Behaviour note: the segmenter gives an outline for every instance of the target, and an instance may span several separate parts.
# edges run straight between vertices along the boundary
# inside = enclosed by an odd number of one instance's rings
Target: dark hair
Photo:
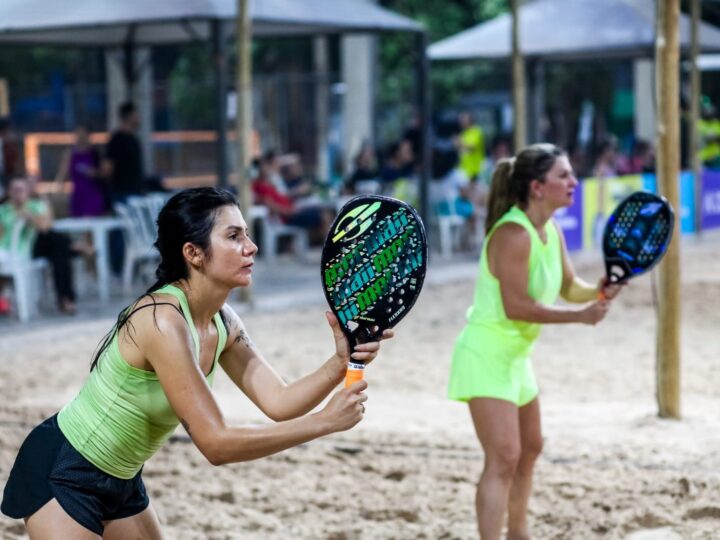
[[[136,105],[132,102],[128,101],[121,104],[118,109],[118,115],[120,120],[123,121],[127,120],[132,114],[136,112]]]
[[[490,231],[497,221],[515,204],[527,205],[529,197],[529,186],[534,179],[544,183],[546,174],[554,165],[557,158],[565,154],[559,147],[548,143],[538,143],[525,148],[513,158],[500,160],[496,166],[492,177],[488,202],[488,208],[485,226],[486,234]]]
[[[152,293],[166,285],[189,277],[189,269],[182,252],[183,245],[189,242],[200,248],[210,257],[211,255],[210,235],[216,221],[218,211],[225,206],[239,206],[235,196],[227,190],[210,187],[201,187],[181,191],[169,199],[160,212],[157,221],[157,239],[154,245],[160,253],[160,261],[156,270],[156,281],[148,290],[129,306],[122,310],[112,330],[106,335],[94,356],[91,366],[91,371],[97,364],[99,359],[114,337],[136,311],[145,307],[165,304],[175,306],[166,302],[158,302]],[[150,297],[153,303],[136,308],[137,303],[144,297]]]

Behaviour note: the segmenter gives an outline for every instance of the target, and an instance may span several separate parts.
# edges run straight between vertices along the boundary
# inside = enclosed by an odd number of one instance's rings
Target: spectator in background
[[[465,219],[467,230],[466,238],[474,238],[477,214],[473,200],[475,195],[470,182],[464,172],[459,166],[459,158],[457,150],[453,148],[447,149],[440,149],[436,148],[433,153],[433,180],[429,186],[429,197],[433,210],[441,216],[458,215]]]
[[[458,117],[458,122],[460,129],[459,143],[460,157],[460,167],[471,181],[475,181],[483,169],[483,167],[486,155],[484,137],[482,129],[477,125],[469,112],[463,110]]]
[[[379,176],[381,183],[385,186],[391,184],[400,179],[412,176],[412,168],[414,158],[411,143],[404,139],[388,146],[382,168],[380,169]]]
[[[296,154],[285,156],[284,162],[280,167],[280,175],[282,179],[286,193],[291,199],[297,203],[310,199],[313,195],[314,189],[312,182],[305,177],[302,165],[299,158]]]
[[[106,213],[108,206],[106,198],[106,187],[100,174],[100,159],[99,152],[89,143],[89,134],[87,128],[82,125],[78,125],[75,130],[76,141],[73,147],[65,151],[55,180],[59,191],[62,191],[64,182],[67,177],[71,179],[73,188],[70,200],[70,215],[74,217],[85,217],[100,216]]]
[[[380,171],[379,176],[382,192],[388,195],[395,197],[411,204],[416,204],[416,189],[414,185],[414,158],[411,143],[404,139],[396,143],[391,144],[388,148],[383,166]]]
[[[113,134],[106,147],[104,159],[101,164],[101,172],[107,183],[109,202],[111,206],[117,203],[124,203],[129,196],[140,195],[144,192],[143,177],[143,163],[141,143],[136,134],[140,124],[139,114],[133,102],[126,102],[119,107],[118,112],[120,124],[118,128]],[[114,274],[119,277],[123,267],[124,253],[125,244],[121,231],[115,230],[110,232],[110,265]]]
[[[379,189],[378,177],[379,173],[374,149],[370,141],[364,141],[355,157],[353,161],[353,170],[345,182],[345,192],[350,195],[361,193],[376,193]]]
[[[144,192],[143,179],[143,161],[141,144],[136,134],[140,125],[139,114],[133,102],[126,102],[121,105],[118,110],[120,125],[109,140],[105,150],[105,156],[102,162],[101,170],[108,183],[108,190],[111,204],[118,202],[124,202],[128,196],[140,195]]]
[[[287,224],[307,229],[311,236],[322,241],[332,222],[333,216],[331,212],[321,206],[310,206],[298,207],[294,201],[286,193],[281,193],[271,181],[271,176],[273,169],[273,157],[266,154],[256,163],[257,175],[254,179],[251,186],[255,203],[266,206],[271,213]]]
[[[15,176],[21,174],[21,167],[20,152],[18,144],[12,134],[11,126],[9,118],[0,118],[0,195],[7,190],[10,180]]]
[[[716,169],[720,169],[720,119],[718,119],[715,108],[707,96],[703,96],[701,117],[698,121],[698,130],[700,141],[699,157],[703,165],[707,168]]]
[[[610,137],[604,141],[599,145],[592,173],[595,178],[605,178],[617,176],[618,172],[618,168],[617,143],[614,137]]]
[[[32,188],[28,179],[18,177],[10,181],[7,202],[0,204],[0,249],[11,249],[12,232],[18,220],[26,221],[17,248],[20,253],[37,258],[46,258],[51,266],[59,311],[72,315],[75,311],[75,295],[71,264],[71,256],[79,250],[80,246],[73,246],[68,236],[52,230],[52,211],[46,201],[38,197],[31,197]],[[0,302],[0,307],[7,311],[9,307],[6,299]]]
[[[655,173],[655,159],[654,150],[652,144],[645,140],[641,139],[636,139],[633,145],[631,156],[625,160],[618,161],[618,169],[620,174],[630,174]]]

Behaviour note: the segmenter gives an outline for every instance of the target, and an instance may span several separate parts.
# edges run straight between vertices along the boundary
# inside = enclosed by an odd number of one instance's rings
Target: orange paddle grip
[[[365,365],[361,363],[350,362],[347,369],[346,374],[344,386],[346,388],[356,382],[363,379]]]

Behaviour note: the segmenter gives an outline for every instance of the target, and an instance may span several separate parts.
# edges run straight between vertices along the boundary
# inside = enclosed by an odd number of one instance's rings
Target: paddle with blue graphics
[[[352,349],[356,343],[378,340],[385,329],[393,328],[410,311],[421,291],[425,276],[427,261],[427,242],[423,224],[413,207],[399,200],[375,195],[354,197],[342,207],[328,232],[322,252],[321,275],[325,296]],[[345,387],[363,378],[364,364],[351,360],[346,376]]]
[[[665,198],[646,191],[639,191],[630,195],[620,203],[607,220],[604,231],[602,246],[608,284],[621,283],[650,270],[660,261],[666,252],[671,240],[674,226],[674,210]]]

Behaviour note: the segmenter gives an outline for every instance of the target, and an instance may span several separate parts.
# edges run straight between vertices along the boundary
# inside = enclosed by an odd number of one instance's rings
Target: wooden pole
[[[0,117],[4,117],[10,115],[9,100],[9,94],[8,87],[6,79],[0,79]]]
[[[680,17],[679,0],[657,0],[656,64],[657,118],[656,130],[658,157],[657,168],[659,176],[660,191],[675,209],[677,217],[672,241],[660,266],[659,281],[660,288],[659,301],[657,347],[657,398],[660,417],[680,419],[680,235],[679,172],[679,35],[678,22]]]
[[[526,126],[527,116],[526,104],[525,71],[524,61],[520,47],[519,38],[519,0],[510,0],[510,4],[512,15],[512,73],[513,95],[514,135],[514,149],[516,153],[527,145],[527,130]]]
[[[701,210],[702,200],[702,191],[701,164],[699,155],[700,145],[698,127],[700,112],[701,78],[697,62],[700,51],[699,44],[699,21],[701,17],[701,0],[691,0],[691,37],[690,60],[690,103],[688,125],[688,133],[690,164],[694,176],[695,200],[695,233],[700,236],[702,229],[702,214]]]
[[[236,170],[236,185],[241,211],[249,226],[252,227],[249,210],[252,205],[248,174],[248,169],[250,160],[249,149],[252,126],[251,34],[251,26],[249,10],[249,0],[238,0],[237,7],[238,11],[236,32],[237,50],[236,91],[237,106],[236,125],[237,134],[236,143],[237,153]],[[249,288],[241,288],[239,296],[241,301],[252,304],[252,296]]]

